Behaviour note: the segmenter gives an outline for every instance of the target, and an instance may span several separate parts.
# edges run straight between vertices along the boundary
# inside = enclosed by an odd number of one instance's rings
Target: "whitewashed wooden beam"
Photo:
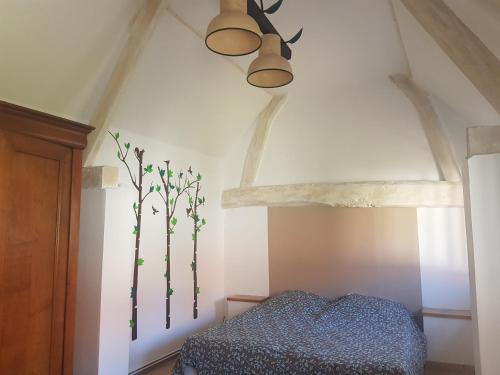
[[[129,31],[128,38],[122,50],[92,119],[90,125],[96,128],[88,138],[88,145],[84,152],[84,166],[88,166],[92,165],[110,126],[111,118],[117,102],[130,76],[151,36],[163,7],[163,0],[146,0],[145,4],[136,16],[131,24]]]
[[[282,96],[277,96],[273,97],[266,107],[262,111],[257,118],[253,136],[248,148],[243,168],[240,186],[242,187],[253,186],[255,182],[261,163],[264,150],[270,130],[275,119],[286,102],[287,100],[287,95]]]
[[[458,182],[434,181],[388,181],[384,182],[336,183],[301,184],[236,188],[224,191],[222,195],[222,207],[226,209],[253,206],[265,206],[269,207],[278,206],[320,205],[338,207],[463,207],[463,199],[462,184]]]
[[[411,80],[407,75],[393,75],[389,77],[395,85],[404,93],[413,104],[418,114],[425,134],[435,161],[439,174],[441,180],[452,181],[461,181],[460,171],[451,147],[449,140],[444,132],[438,116],[431,102],[428,94]]]
[[[434,40],[500,115],[500,62],[497,58],[482,42],[455,14],[442,0],[400,0]]]
[[[95,166],[93,167],[84,167],[82,171],[82,188],[87,189],[92,188],[96,188],[101,189],[118,187],[118,183],[119,171],[117,167],[105,166]]]
[[[467,157],[471,157],[475,155],[479,155],[500,153],[500,126],[482,126],[480,127],[473,127],[467,129]]]

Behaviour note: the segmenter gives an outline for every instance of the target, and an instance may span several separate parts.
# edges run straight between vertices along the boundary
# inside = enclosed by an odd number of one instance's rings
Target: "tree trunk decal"
[[[165,161],[166,166],[166,170],[158,167],[158,172],[162,181],[164,194],[161,192],[161,186],[156,186],[156,190],[161,197],[165,205],[165,211],[167,243],[167,248],[165,256],[166,267],[166,271],[164,275],[166,279],[165,312],[165,325],[166,329],[170,329],[170,314],[171,300],[174,290],[171,285],[171,237],[174,233],[175,227],[178,221],[174,215],[176,210],[179,197],[193,187],[196,181],[189,181],[189,179],[181,170],[177,175],[177,179],[174,178],[174,172],[170,168],[170,161]]]
[[[144,265],[144,259],[140,258],[140,241],[141,231],[142,211],[143,203],[149,194],[155,190],[152,184],[147,192],[144,196],[143,191],[143,178],[146,174],[151,173],[153,168],[151,164],[143,169],[143,163],[144,149],[140,150],[136,146],[134,153],[138,163],[138,180],[132,172],[129,164],[127,158],[130,148],[130,143],[124,143],[125,153],[119,142],[119,133],[109,133],[115,141],[118,147],[117,157],[126,167],[131,181],[138,194],[138,201],[133,203],[133,209],[136,221],[133,231],[135,238],[135,247],[133,269],[133,284],[131,288],[130,298],[132,299],[131,314],[131,318],[129,321],[129,325],[132,331],[132,341],[137,339],[138,318],[137,313],[138,281],[139,266]]]
[[[198,173],[195,180],[196,184],[195,193],[194,198],[188,189],[187,193],[189,198],[188,202],[189,204],[189,208],[187,208],[187,216],[193,220],[193,231],[192,235],[193,245],[193,260],[191,264],[191,268],[193,273],[193,319],[197,319],[198,315],[198,296],[200,293],[200,288],[198,285],[198,272],[197,274],[198,266],[197,256],[198,248],[198,234],[203,226],[207,223],[205,219],[200,219],[198,212],[199,207],[205,205],[205,197],[200,196],[202,176]],[[191,166],[188,171],[192,175]]]

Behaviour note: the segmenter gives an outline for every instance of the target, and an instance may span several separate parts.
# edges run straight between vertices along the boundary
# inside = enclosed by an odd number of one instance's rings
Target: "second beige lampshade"
[[[285,58],[281,56],[281,39],[279,35],[273,34],[265,34],[262,38],[262,45],[259,51],[259,55],[251,64],[248,71],[247,80],[251,85],[263,88],[273,88],[286,85],[293,81],[294,77],[290,63]]]
[[[260,35],[261,35],[260,29],[257,23],[252,17],[247,14],[247,0],[220,0],[220,14],[211,21],[208,27],[205,42],[207,47],[214,52],[224,55],[231,56],[240,56],[252,53],[259,49],[262,43]]]

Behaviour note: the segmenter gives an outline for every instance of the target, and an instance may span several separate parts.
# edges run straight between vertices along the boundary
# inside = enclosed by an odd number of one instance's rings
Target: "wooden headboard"
[[[422,307],[422,300],[416,208],[342,208],[320,207],[289,207],[285,208],[268,208],[269,254],[269,279],[271,296],[286,290],[300,289],[327,296],[335,297],[349,293],[356,293],[387,298],[404,303],[410,311],[418,312]]]

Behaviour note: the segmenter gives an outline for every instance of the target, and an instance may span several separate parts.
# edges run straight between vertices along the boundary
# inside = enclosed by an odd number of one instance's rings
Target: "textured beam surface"
[[[484,126],[482,127],[475,127],[467,129],[467,157],[471,157],[475,155],[491,154],[500,153],[500,126]]]
[[[438,116],[431,102],[427,93],[419,87],[406,75],[394,75],[389,77],[394,83],[408,98],[412,102],[416,109],[418,114],[436,164],[439,174],[441,180],[452,181],[460,181],[461,177],[460,172],[449,142],[443,130]]]
[[[287,100],[287,95],[274,97],[259,115],[257,120],[253,137],[249,146],[244,164],[240,186],[242,187],[253,186],[260,166],[267,139],[274,120]]]
[[[386,182],[372,182],[325,184],[305,184],[270,186],[238,188],[224,191],[222,195],[222,208],[232,208],[252,206],[283,206],[322,205],[336,207],[463,207],[463,199],[462,186],[461,182],[429,181],[390,181]]]
[[[84,165],[88,166],[92,165],[110,126],[110,122],[114,108],[122,91],[126,84],[130,75],[149,40],[161,12],[162,4],[162,0],[147,0],[144,6],[132,22],[126,44],[122,50],[115,67],[99,103],[93,118],[90,123],[96,129],[88,138],[88,145],[84,154]]]
[[[442,0],[400,0],[441,48],[500,115],[500,62],[496,57],[481,41],[447,6]]]
[[[82,173],[82,188],[96,188],[100,189],[118,187],[118,179],[119,173],[117,167],[105,166],[97,166],[95,167],[87,167],[83,168]]]

